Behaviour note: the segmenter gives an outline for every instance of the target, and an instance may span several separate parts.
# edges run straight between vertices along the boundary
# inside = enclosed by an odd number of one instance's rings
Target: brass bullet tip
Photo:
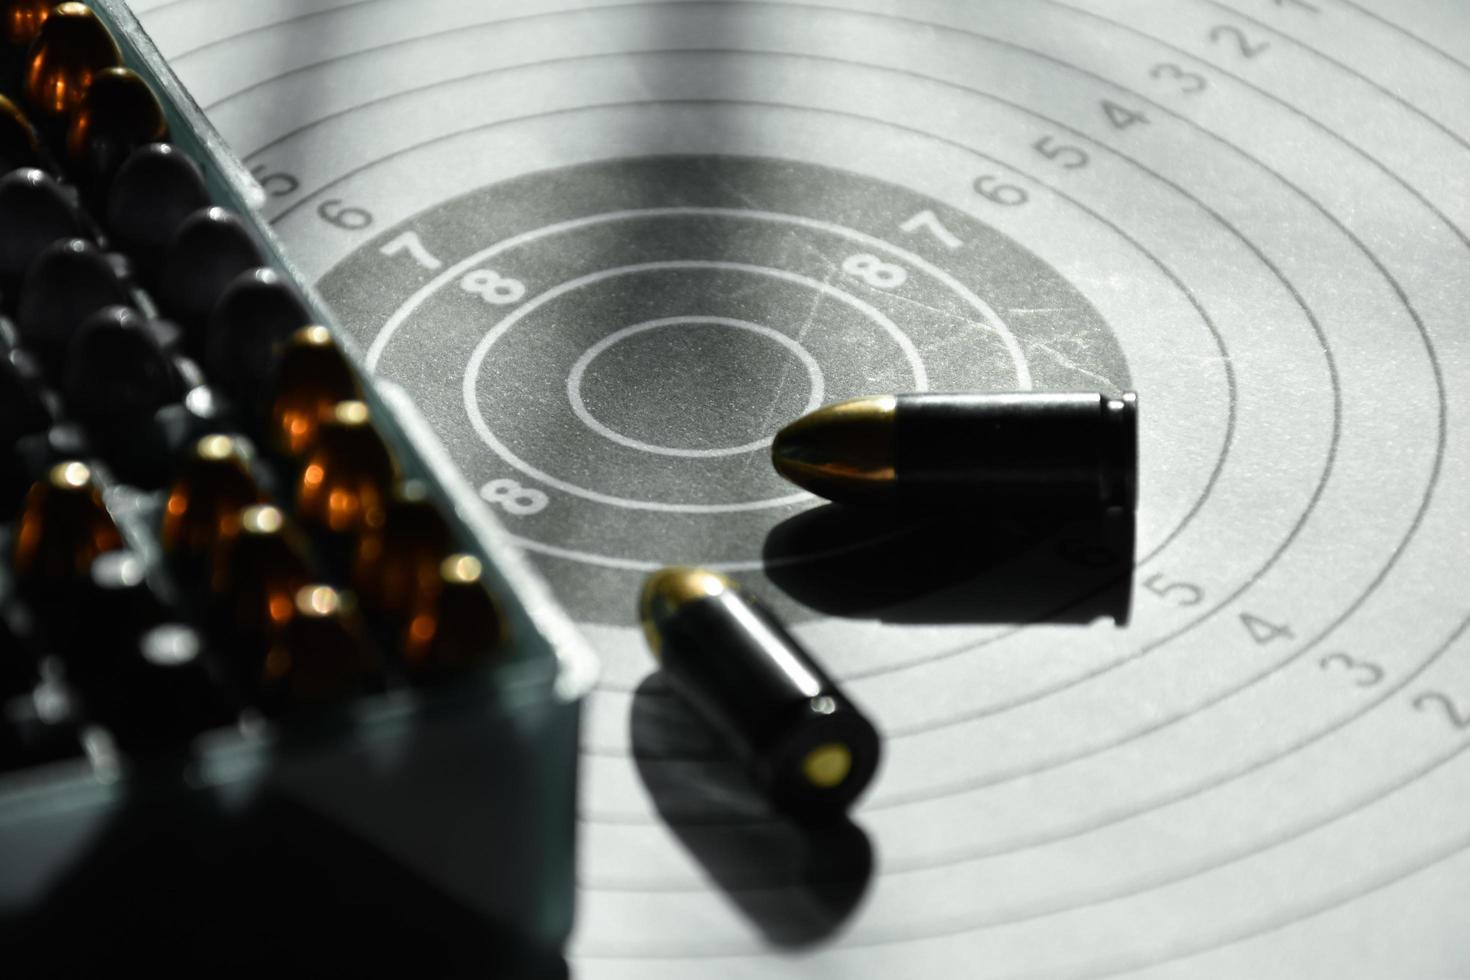
[[[689,603],[737,589],[732,581],[719,573],[696,567],[676,566],[662,569],[653,573],[645,580],[640,599],[640,618],[647,642],[654,656],[660,658],[662,647],[662,631],[665,623],[681,608]]]
[[[341,607],[342,602],[340,594],[331,587],[323,585],[309,585],[299,589],[294,598],[296,615],[317,618],[335,615]]]
[[[80,462],[73,461],[56,464],[48,472],[48,480],[51,485],[60,490],[81,489],[91,484],[92,476],[89,467]]]
[[[284,526],[284,515],[280,509],[272,505],[264,504],[247,507],[241,511],[240,522],[240,529],[242,533],[253,535],[273,535],[279,533]]]
[[[243,456],[244,454],[238,447],[237,442],[227,435],[216,434],[203,437],[197,442],[195,448],[196,455],[202,460],[217,461],[225,461],[238,452]]]
[[[448,557],[440,564],[440,575],[444,583],[458,585],[469,585],[479,582],[482,572],[482,566],[479,560],[473,556],[461,554]]]
[[[819,789],[830,789],[838,786],[845,781],[852,769],[853,761],[852,753],[846,744],[836,742],[828,742],[817,746],[807,753],[801,764],[802,773],[808,782]]]
[[[367,425],[370,420],[369,409],[365,403],[355,400],[337,402],[331,409],[328,416],[331,421],[343,427],[359,427]]]
[[[291,337],[288,343],[308,347],[323,347],[332,345],[331,333],[325,326],[317,325],[309,325],[301,328]]]
[[[771,450],[773,466],[781,476],[805,490],[833,500],[875,499],[890,496],[896,486],[895,441],[897,399],[893,394],[855,399],[825,406],[794,421],[776,433]]]

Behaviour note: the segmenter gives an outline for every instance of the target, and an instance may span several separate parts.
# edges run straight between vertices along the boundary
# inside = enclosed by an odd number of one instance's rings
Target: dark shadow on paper
[[[826,825],[806,826],[769,809],[737,760],[723,752],[703,721],[671,693],[656,674],[645,679],[635,693],[631,713],[631,741],[640,776],[665,823],[713,881],[775,946],[805,948],[833,934],[852,915],[866,892],[872,874],[873,851],[865,831],[846,818]],[[699,758],[677,759],[688,750],[691,732],[702,751]]]
[[[223,805],[213,794],[155,788],[131,795],[111,813],[104,829],[33,905],[0,913],[0,941],[8,975],[16,977],[151,976],[365,976],[502,977],[517,980],[566,980],[569,968],[558,953],[533,946],[404,866],[381,848],[281,794],[265,792],[241,809]]]
[[[875,619],[895,623],[1090,623],[1102,617],[1124,626],[1130,616],[1136,524],[1132,512],[1113,510],[1071,514],[1012,512],[938,515],[919,520],[899,519],[882,513],[825,505],[794,516],[770,531],[763,552],[766,575],[794,601],[826,615]]]

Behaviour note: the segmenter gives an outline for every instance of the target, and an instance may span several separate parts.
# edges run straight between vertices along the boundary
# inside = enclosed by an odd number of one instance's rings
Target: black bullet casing
[[[998,500],[1024,500],[1042,504],[1135,507],[1137,458],[1136,397],[1130,393],[1117,398],[1095,393],[1026,393],[1012,394],[931,394],[898,397],[894,420],[895,470],[901,497],[932,499],[948,490],[971,497],[982,487],[984,495]]]
[[[682,604],[663,624],[659,657],[669,683],[722,733],[748,765],[752,775],[778,807],[806,820],[838,816],[863,791],[878,766],[881,740],[873,726],[842,693],[834,682],[766,608],[731,590]],[[845,746],[851,754],[851,771],[838,786],[818,788],[802,776],[802,761],[816,748],[833,742]]]

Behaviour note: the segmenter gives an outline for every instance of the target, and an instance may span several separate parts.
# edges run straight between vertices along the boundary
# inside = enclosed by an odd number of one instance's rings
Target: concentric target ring
[[[619,329],[587,349],[573,365],[567,381],[568,400],[579,419],[602,436],[625,446],[654,454],[695,458],[744,454],[768,448],[773,440],[767,437],[740,445],[714,448],[693,448],[660,446],[630,437],[602,423],[586,405],[582,390],[588,368],[598,356],[627,339],[657,329],[688,326],[718,326],[746,331],[768,339],[786,348],[806,369],[810,390],[805,411],[810,413],[822,405],[825,383],[820,366],[806,349],[783,334],[763,325],[727,317],[699,316],[683,316],[646,321]]]
[[[1396,126],[1451,155],[1465,152],[1464,127],[1381,60],[1352,51],[1355,36],[1398,51],[1411,32],[1357,1],[1288,2],[1268,14],[1208,0],[1175,6],[1131,4],[1126,15],[1089,0],[1011,8],[998,5],[903,7],[835,0],[829,3],[611,4],[499,16],[495,25],[531,59],[492,68],[501,78],[586,79],[595,61],[609,66],[598,106],[548,104],[495,130],[520,146],[548,112],[586,128],[641,118],[618,104],[618,63],[636,67],[648,113],[679,119],[676,102],[646,103],[674,55],[631,42],[636,26],[666,49],[700,50],[725,91],[703,111],[795,130],[797,110],[834,146],[868,129],[890,140],[951,135],[922,104],[954,97],[950,118],[985,136],[952,143],[1025,182],[1035,202],[1072,200],[1155,261],[1215,333],[1230,383],[1229,427],[1204,492],[1168,534],[1153,533],[1139,576],[1139,640],[1117,655],[1105,636],[1086,637],[1107,653],[1079,669],[1046,673],[1074,644],[1053,628],[1008,630],[934,646],[921,664],[848,664],[842,672],[890,730],[896,752],[979,746],[968,780],[902,781],[919,769],[900,754],[857,819],[879,840],[883,866],[856,923],[814,959],[831,970],[898,970],[917,950],[945,963],[954,951],[993,974],[1099,975],[1196,955],[1252,937],[1299,934],[1290,924],[1315,915],[1352,937],[1364,896],[1457,855],[1468,843],[1430,820],[1464,776],[1464,746],[1433,706],[1461,702],[1455,666],[1467,626],[1462,603],[1423,604],[1407,587],[1429,568],[1457,568],[1449,503],[1466,483],[1452,427],[1466,369],[1451,337],[1453,297],[1421,276],[1410,260],[1463,262],[1464,220],[1426,152],[1414,161],[1382,137]],[[699,833],[738,841],[753,825],[721,829],[718,811],[685,809],[707,828],[660,829],[625,756],[627,699],[604,693],[589,706],[589,782],[579,969],[592,976],[671,975],[710,958],[782,975],[746,919],[724,912],[690,851]],[[1242,498],[1241,467],[1260,473],[1262,381],[1278,339],[1246,329],[1190,260],[1206,239],[1159,248],[1163,205],[1178,191],[1232,225],[1310,320],[1333,379],[1331,447],[1308,507],[1292,502],[1294,522],[1267,561],[1211,579],[1202,529],[1233,513],[1245,532],[1273,503]],[[366,169],[318,168],[276,206],[287,237],[340,258],[343,247],[311,227],[313,209],[330,195],[357,196],[378,214],[397,151],[375,152]],[[412,38],[345,32],[318,68],[301,60],[293,78],[345,71],[355,58],[409,58],[452,47],[452,32],[421,26]],[[381,111],[361,103],[323,108],[261,140],[263,164],[296,167],[318,131]],[[1157,941],[1105,943],[1086,960],[1051,954],[1039,936],[1105,930],[1118,914],[1161,923]],[[1366,433],[1402,433],[1402,442],[1381,441],[1404,476],[1376,501],[1362,494]],[[617,905],[673,927],[691,915],[717,926],[693,940],[618,933],[607,910]],[[1373,530],[1335,562],[1323,561],[1323,528],[1356,499]],[[983,879],[1011,886],[971,888],[945,919],[904,914],[904,899]],[[1359,296],[1383,329],[1381,364],[1365,364],[1363,333],[1341,310],[1340,296]],[[1233,903],[1232,882],[1273,872],[1291,881],[1258,909]],[[727,885],[741,904],[782,900],[758,861]],[[1284,412],[1322,388],[1297,356],[1299,391],[1289,381],[1264,399]],[[1149,762],[1188,750],[1213,731],[1216,754],[1177,774]],[[1106,706],[1125,679],[1165,710],[1139,725],[1127,702]],[[315,17],[365,25],[397,0],[374,0]],[[1032,120],[1027,137],[984,114],[983,101],[1004,101]],[[484,126],[439,128],[440,149],[495,139]],[[1107,865],[1152,833],[1162,845],[1136,870]],[[1361,125],[1322,97],[1339,83],[1361,94]],[[1262,296],[1264,279],[1223,258],[1217,275]],[[1443,56],[1415,64],[1442,89],[1463,65]],[[991,680],[978,704],[953,698],[966,668]],[[827,37],[863,40],[882,32],[882,43],[856,58],[832,51]],[[1155,186],[1125,202],[1120,168],[1143,168]],[[1277,153],[1283,136],[1321,156],[1315,172]],[[1284,200],[1302,201],[1297,228],[1322,254],[1292,246]],[[798,628],[829,650],[847,634],[816,621]],[[949,205],[920,166],[897,179]],[[1342,665],[1369,662],[1385,675],[1362,690]],[[1057,743],[1029,753],[1007,731],[1055,734]],[[846,58],[848,93],[812,82]],[[1222,641],[1247,613],[1266,640]],[[1364,856],[1357,879],[1326,857],[1347,850]],[[272,81],[248,82],[230,111],[271,92]],[[901,699],[928,692],[935,710],[904,715]],[[1072,145],[1091,159],[1078,169],[1052,169],[1081,158],[1044,156]],[[1229,541],[1258,560],[1267,543],[1243,534]],[[1168,916],[1198,902],[1211,908],[1207,921]],[[972,208],[1030,241],[1005,212]],[[1279,223],[1241,221],[1247,199]],[[1330,254],[1360,274],[1334,283]],[[916,63],[907,44],[922,33],[928,58]],[[916,819],[933,832],[927,844],[903,828]],[[1199,587],[1209,601],[1170,609]],[[857,167],[884,175],[881,151]],[[651,770],[684,771],[677,752]],[[890,110],[906,95],[915,112],[897,119]],[[472,84],[429,75],[447,93]],[[871,95],[872,105],[842,105],[846,93]],[[717,53],[737,35],[751,51]],[[870,634],[884,644],[904,631],[886,627]],[[1255,712],[1271,725],[1232,729]],[[1125,336],[1130,365],[1146,349]],[[1081,43],[1101,29],[1112,48]],[[645,856],[637,867],[617,862],[619,852]],[[1098,872],[1058,876],[1058,865]],[[421,142],[414,160],[440,153]],[[227,41],[200,55],[228,55]]]

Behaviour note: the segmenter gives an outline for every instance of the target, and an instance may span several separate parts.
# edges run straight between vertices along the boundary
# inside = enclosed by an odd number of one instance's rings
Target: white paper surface
[[[138,14],[193,93],[271,193],[266,213],[384,373],[419,395],[450,448],[581,618],[606,667],[584,725],[579,923],[569,954],[577,977],[1470,976],[1470,759],[1470,425],[1470,9],[1456,0],[828,0],[728,3],[579,0],[138,0]],[[720,784],[706,745],[656,688],[630,612],[639,576],[666,561],[704,561],[759,577],[776,528],[815,502],[786,499],[740,451],[818,395],[831,399],[864,384],[1133,387],[1141,394],[1142,459],[1133,621],[1010,627],[912,615],[838,614],[802,594],[778,595],[802,636],[886,733],[886,760],[847,837],[806,843]],[[678,154],[698,173],[662,184],[641,161]],[[700,342],[737,351],[706,379]],[[862,888],[846,879],[867,841],[873,867]],[[678,324],[636,327],[667,307]]]

